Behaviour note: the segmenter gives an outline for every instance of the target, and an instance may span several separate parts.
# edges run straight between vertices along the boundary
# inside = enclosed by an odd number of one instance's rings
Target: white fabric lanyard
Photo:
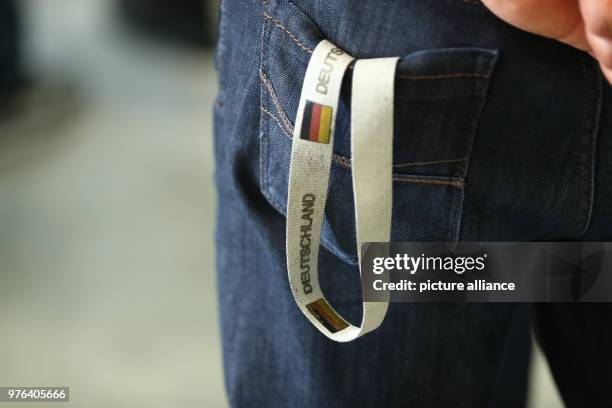
[[[377,328],[382,322],[387,312],[389,299],[379,302],[363,302],[362,322],[359,327],[352,325],[338,314],[326,299],[319,285],[318,272],[318,257],[321,231],[327,195],[334,140],[335,121],[344,73],[354,58],[324,39],[315,48],[306,72],[296,118],[292,146],[287,212],[286,246],[289,281],[296,302],[309,321],[329,338],[341,342],[351,341]],[[356,230],[360,270],[361,266],[361,244],[365,242],[388,242],[390,238],[392,199],[392,158],[394,79],[398,58],[357,60],[354,66],[352,92],[351,146]],[[388,276],[382,274],[379,278],[388,282]]]

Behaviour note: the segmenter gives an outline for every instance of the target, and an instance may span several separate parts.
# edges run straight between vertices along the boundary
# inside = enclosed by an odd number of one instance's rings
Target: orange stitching
[[[267,19],[272,21],[278,27],[285,31],[298,46],[309,53],[313,53],[314,50],[310,48],[305,45],[299,40],[297,36],[296,36],[283,25],[282,22],[275,18],[271,16],[266,12],[264,12],[263,16]]]
[[[490,74],[468,73],[457,72],[455,73],[444,74],[432,75],[396,75],[396,78],[412,80],[426,80],[443,79],[452,78],[471,77],[490,78],[491,76]],[[354,65],[352,64],[348,66],[348,70],[354,70]]]
[[[262,70],[260,70],[260,79],[264,84],[268,93],[272,99],[274,105],[277,111],[281,117],[280,118],[285,126],[289,133],[293,133],[293,127],[286,115],[270,81]]]
[[[281,128],[286,137],[292,139],[293,128],[288,119],[289,118],[280,119],[275,115],[260,105],[260,110],[270,116]],[[465,158],[461,159],[455,159],[432,161],[402,163],[393,165],[394,168],[398,168],[412,166],[441,164],[446,163],[466,161],[468,159]],[[351,161],[346,157],[333,153],[332,160],[342,167],[347,169],[351,169]],[[260,77],[266,86],[267,91],[274,100],[275,96],[270,88],[271,84],[263,72],[260,72]],[[278,111],[280,102],[277,100],[275,101],[276,108]],[[408,180],[398,180],[396,181],[405,182],[411,182]]]
[[[402,182],[400,183],[422,184],[439,185],[443,185],[460,188],[464,188],[464,182],[460,180],[452,180],[430,179],[422,178],[406,177],[402,177],[394,176],[392,181]]]
[[[490,78],[491,76],[490,74],[468,73],[448,73],[450,74],[430,75],[397,75],[398,78],[406,79],[411,80],[432,80],[436,79],[457,78],[469,77],[486,78]]]
[[[284,135],[290,139],[293,137],[283,125],[281,121],[275,115],[264,108],[260,106],[260,110],[265,113],[269,115],[280,127]],[[349,159],[343,156],[333,153],[332,158],[337,164],[348,169],[352,168],[351,167]]]
[[[275,115],[263,107],[259,107],[261,111],[269,115],[281,128],[286,137],[291,139],[293,130],[286,127],[282,121]],[[451,162],[455,162],[466,161],[466,159],[457,159],[455,160],[451,160],[431,161],[425,162],[403,163],[393,165],[394,168],[398,168],[416,165],[425,165],[442,163]],[[333,153],[332,159],[339,165],[347,169],[351,169],[351,161],[347,157],[343,156]]]
[[[414,162],[410,162],[394,165],[394,167],[406,167],[411,166],[430,165],[441,164],[457,162],[463,162],[467,160],[466,158],[463,158],[459,159],[450,159],[446,160],[428,161]]]
[[[272,113],[267,110],[263,107],[260,106],[260,110],[265,113],[272,117],[272,119],[274,119],[281,128],[281,129],[286,136],[291,139],[292,137],[290,133],[288,131],[283,125],[279,119]]]
[[[397,78],[412,80],[427,80],[453,78],[471,77],[482,78],[490,78],[491,74],[467,73],[449,73],[451,74],[429,75],[397,75]],[[292,40],[302,49],[307,52],[312,54],[314,50],[310,48],[300,41],[300,39],[294,34],[279,20],[273,17],[266,12],[262,15],[267,19],[272,21],[276,26],[280,28],[289,35]],[[347,69],[354,69],[352,63]],[[463,1],[468,2],[468,0]]]
[[[421,178],[397,176],[393,176],[393,180],[402,183],[422,184],[431,185],[445,185],[460,188],[464,186],[463,180],[445,180]],[[332,159],[335,163],[344,168],[350,170],[351,168],[350,159],[340,155],[333,152]],[[261,111],[269,115],[279,126],[283,132],[288,138],[293,138],[286,130],[279,119],[275,115],[264,108],[260,107]],[[394,165],[394,167],[400,166],[402,165]]]

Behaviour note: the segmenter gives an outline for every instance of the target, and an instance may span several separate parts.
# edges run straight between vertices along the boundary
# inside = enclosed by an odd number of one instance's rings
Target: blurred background
[[[206,10],[199,1],[15,0],[19,15],[22,71],[17,81],[9,81],[9,69],[4,69],[0,115],[0,385],[60,385],[71,386],[71,407],[226,407],[223,389],[215,287],[213,240],[215,197],[212,176],[213,171],[211,114],[216,88],[210,32],[214,32],[214,9]],[[10,28],[0,16],[0,61],[8,61]],[[0,1],[0,13],[7,13],[8,0]]]
[[[216,198],[213,184],[212,111],[216,90],[213,49],[217,10],[215,1],[120,0],[0,0],[0,386],[70,386],[72,403],[52,406],[93,407],[227,407],[223,386],[214,271],[214,219]],[[541,354],[534,354],[530,406],[534,408],[562,407]],[[17,404],[21,407],[41,405]]]

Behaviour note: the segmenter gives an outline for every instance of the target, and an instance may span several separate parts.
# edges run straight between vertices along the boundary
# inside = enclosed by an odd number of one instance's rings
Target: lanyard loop
[[[347,68],[354,58],[324,39],[315,48],[306,72],[298,109],[292,145],[287,212],[286,248],[289,282],[296,302],[309,321],[330,339],[341,342],[351,341],[377,328],[382,322],[387,312],[389,299],[379,302],[363,302],[363,314],[361,326],[354,326],[339,315],[326,299],[319,285],[318,272],[318,257],[322,224],[326,202],[333,148],[335,125],[342,81]],[[392,158],[394,79],[398,58],[383,58],[357,61],[354,68],[352,90],[351,148],[356,229],[360,271],[361,267],[361,244],[365,242],[386,242],[390,241],[392,198]],[[388,282],[388,276],[384,274],[379,278]]]

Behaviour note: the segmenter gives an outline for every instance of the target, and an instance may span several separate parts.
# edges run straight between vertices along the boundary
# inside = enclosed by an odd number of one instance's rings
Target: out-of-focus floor
[[[211,108],[216,90],[212,54],[153,42],[117,27],[111,0],[18,0],[24,14],[30,66],[45,80],[21,120],[0,123],[0,385],[63,385],[71,387],[71,407],[226,407],[223,389],[215,287],[213,240],[215,197],[212,175],[213,171]]]
[[[72,403],[53,405],[59,407],[194,407],[221,408],[227,406],[223,390],[215,288],[213,248],[215,194],[212,177],[213,170],[211,109],[216,90],[212,54],[158,44],[118,28],[110,0],[20,0],[25,16],[29,64],[44,82],[22,119],[0,125],[0,385],[70,385]],[[535,379],[530,398],[532,408],[556,408],[561,406],[543,360],[537,356],[533,370]]]

